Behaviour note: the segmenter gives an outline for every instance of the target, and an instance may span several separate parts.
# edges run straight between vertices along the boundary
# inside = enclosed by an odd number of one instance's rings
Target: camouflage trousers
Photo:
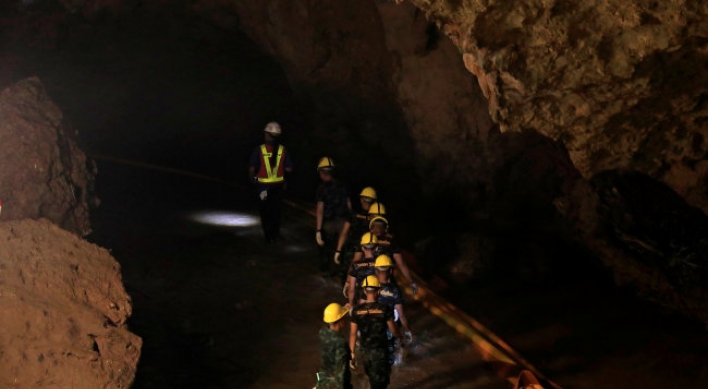
[[[391,367],[389,360],[388,350],[385,348],[382,349],[362,350],[361,356],[366,375],[368,376],[371,389],[386,389],[388,386],[390,381]]]
[[[352,385],[347,373],[347,376],[345,382],[341,382],[333,377],[323,376],[321,380],[316,384],[316,389],[352,389]],[[347,370],[349,369],[347,366]]]

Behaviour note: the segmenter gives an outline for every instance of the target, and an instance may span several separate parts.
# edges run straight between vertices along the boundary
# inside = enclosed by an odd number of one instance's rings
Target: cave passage
[[[285,242],[275,248],[263,245],[256,212],[256,200],[247,183],[246,167],[252,149],[262,141],[264,124],[275,119],[284,128],[283,141],[292,151],[296,169],[289,181],[287,197],[306,204],[314,201],[316,160],[341,140],[339,132],[316,121],[331,112],[298,94],[278,60],[267,55],[237,27],[226,29],[194,15],[139,11],[127,17],[84,20],[77,14],[64,21],[52,46],[6,39],[1,54],[14,60],[0,72],[2,83],[37,74],[76,131],[79,145],[98,162],[96,190],[103,203],[92,215],[94,233],[88,239],[110,249],[122,266],[125,284],[135,306],[130,328],[145,340],[134,388],[288,388],[311,384],[318,363],[316,337],[322,307],[341,298],[339,286],[315,276],[316,265],[312,218],[291,208],[285,214]],[[708,341],[701,325],[637,300],[630,290],[616,289],[607,270],[588,260],[593,255],[560,237],[558,217],[549,201],[541,206],[527,188],[546,185],[525,174],[547,148],[548,139],[536,134],[498,135],[494,143],[539,146],[492,173],[464,172],[459,174],[489,174],[503,184],[492,201],[499,207],[497,215],[513,215],[515,224],[483,223],[471,217],[460,199],[473,187],[446,187],[447,193],[425,197],[421,182],[437,177],[420,177],[414,162],[419,157],[407,138],[399,142],[400,150],[370,145],[363,136],[346,138],[347,160],[360,163],[340,169],[352,195],[367,184],[389,192],[396,228],[407,248],[419,255],[431,287],[502,335],[545,373],[570,387],[659,388],[707,380],[702,366]],[[463,382],[471,388],[505,387],[487,366],[472,357],[474,351],[412,301],[411,310],[419,321],[412,323],[422,347],[411,352],[410,366],[398,373],[394,388],[440,388]],[[493,239],[499,249],[489,252],[481,245],[477,255],[503,259],[489,279],[463,278],[468,270],[452,260],[460,255],[458,243],[476,242],[474,235]],[[332,103],[354,116],[368,104],[351,98]],[[226,184],[153,169],[150,164],[206,176],[230,183]],[[400,129],[407,127],[399,112],[384,112],[382,121]],[[136,164],[124,165],[109,158],[123,159]],[[453,277],[441,277],[435,271],[447,271]],[[457,273],[465,282],[454,282]],[[401,163],[400,154],[411,156]]]
[[[94,21],[66,20],[61,27],[54,48],[28,44],[24,41],[7,43],[5,51],[21,59],[9,71],[11,81],[38,74],[64,113],[67,121],[76,128],[80,145],[89,155],[113,157],[182,169],[245,182],[244,167],[254,146],[263,139],[260,131],[266,122],[276,120],[286,129],[285,140],[293,139],[292,149],[295,154],[307,127],[309,112],[294,99],[286,78],[277,62],[265,54],[240,31],[221,29],[195,17],[146,12],[123,18]]]

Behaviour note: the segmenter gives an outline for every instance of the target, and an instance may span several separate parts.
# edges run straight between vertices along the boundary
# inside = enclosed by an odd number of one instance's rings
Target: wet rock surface
[[[74,130],[64,124],[61,111],[50,98],[40,80],[36,77],[25,79],[0,91],[0,162],[0,199],[3,203],[2,218],[8,220],[46,218],[66,229],[81,235],[90,233],[89,208],[96,203],[91,193],[95,168],[76,144]]]
[[[63,388],[90,389],[103,388],[128,389],[134,378],[142,344],[141,338],[128,331],[126,322],[132,311],[131,300],[123,288],[120,267],[107,250],[86,242],[79,237],[58,227],[47,220],[4,221],[0,223],[0,312],[0,326],[3,330],[0,334],[0,386],[4,388]]]

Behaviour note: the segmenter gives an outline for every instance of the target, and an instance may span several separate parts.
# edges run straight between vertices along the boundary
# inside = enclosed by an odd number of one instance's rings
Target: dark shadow
[[[430,375],[423,380],[399,387],[402,389],[429,389],[450,387],[461,382],[473,382],[480,377],[485,377],[490,375],[490,367],[484,363],[480,363],[463,369],[451,370],[444,371]],[[487,389],[499,389],[508,388],[508,383],[504,381],[500,382],[484,384],[477,386],[476,384],[474,388]]]

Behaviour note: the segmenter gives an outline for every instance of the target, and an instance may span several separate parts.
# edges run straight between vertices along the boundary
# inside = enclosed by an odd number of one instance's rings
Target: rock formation
[[[58,226],[84,236],[90,232],[89,205],[93,201],[91,193],[94,169],[76,143],[71,129],[64,123],[61,110],[52,102],[39,79],[35,77],[22,80],[0,92],[0,196],[3,203],[0,225],[0,310],[0,388],[128,388],[133,381],[142,343],[141,339],[127,330],[126,320],[131,314],[131,301],[123,288],[119,266],[106,250],[85,242],[78,236]]]
[[[489,111],[502,132],[535,131],[559,142],[567,149],[574,166],[587,181],[569,180],[564,186],[568,193],[555,199],[559,210],[575,227],[581,240],[595,251],[613,271],[619,283],[633,285],[641,295],[706,321],[708,267],[705,236],[708,207],[708,120],[708,82],[708,6],[698,1],[651,2],[606,0],[581,3],[562,0],[513,3],[411,0],[457,44],[467,69],[476,75],[489,104]]]
[[[580,3],[568,0],[530,1],[518,3],[411,0],[453,40],[460,50],[466,67],[477,76],[481,88],[488,99],[490,113],[503,131],[535,130],[565,145],[576,168],[587,178],[606,170],[627,169],[638,171],[667,184],[692,205],[708,211],[708,162],[706,158],[708,71],[708,7],[701,1],[652,2],[600,0]]]
[[[0,91],[0,195],[0,199],[3,203],[2,220],[10,220],[46,218],[68,230],[84,236],[90,232],[89,207],[94,200],[90,194],[95,168],[76,144],[72,130],[64,124],[61,110],[53,103],[39,79],[35,77],[23,80]]]
[[[122,285],[120,267],[107,251],[61,229],[45,219],[37,221],[27,219],[20,221],[0,222],[0,323],[0,387],[17,389],[58,388],[91,389],[102,388],[129,389],[134,377],[142,343],[141,339],[128,331],[126,321],[131,313],[131,302]]]

